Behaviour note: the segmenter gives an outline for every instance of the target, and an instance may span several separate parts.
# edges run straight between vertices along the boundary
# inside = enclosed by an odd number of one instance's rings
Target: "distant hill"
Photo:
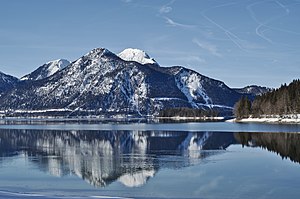
[[[251,86],[247,86],[243,88],[234,88],[235,91],[241,94],[247,94],[255,96],[260,95],[261,95],[272,90],[273,89],[265,87],[254,85],[249,85]]]

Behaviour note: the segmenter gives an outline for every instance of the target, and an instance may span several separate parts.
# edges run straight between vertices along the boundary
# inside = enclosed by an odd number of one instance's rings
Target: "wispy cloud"
[[[206,60],[196,55],[186,55],[186,56],[174,58],[172,58],[179,61],[183,61],[189,63],[197,62],[200,63],[206,63]]]
[[[176,27],[187,28],[193,28],[197,27],[195,25],[185,24],[177,22],[176,22],[173,20],[167,17],[164,17],[164,20],[165,18],[167,24],[170,26]]]
[[[158,58],[158,60],[165,60],[161,64],[165,66],[172,65],[183,65],[188,67],[189,66],[193,67],[206,64],[207,62],[206,60],[197,53],[192,50],[191,51],[187,50],[177,49],[169,48],[171,47],[157,49],[157,46],[153,46],[146,51]]]
[[[130,3],[134,0],[121,0],[121,1],[126,3]]]
[[[171,12],[173,8],[170,6],[176,1],[174,0],[173,0],[168,3],[160,7],[159,12],[160,14],[164,14],[169,13]]]
[[[187,56],[187,61],[195,61],[200,63],[204,63],[207,61],[205,59],[198,56],[197,56],[189,55],[191,56]]]
[[[205,41],[199,41],[198,39],[194,39],[191,41],[201,48],[207,51],[213,55],[215,56],[222,57],[222,56],[218,51],[217,47],[215,45]]]
[[[239,3],[237,2],[230,2],[228,3],[222,4],[202,11],[201,14],[204,18],[212,24],[219,28],[220,30],[224,31],[224,32],[228,39],[230,39],[236,46],[242,50],[245,50],[243,46],[241,44],[242,39],[241,39],[235,34],[228,29],[224,27],[224,26],[219,23],[218,23],[214,20],[212,18],[208,17],[206,13],[209,11],[212,11],[213,9],[229,6],[231,6]]]
[[[173,9],[172,5],[174,4],[175,0],[172,0],[166,4],[161,6],[158,11],[159,11],[159,15],[157,15],[161,17],[166,20],[165,21],[165,22],[168,26],[177,27],[189,29],[189,28],[193,28],[197,27],[195,25],[180,23],[166,16],[165,15],[171,12]]]
[[[161,14],[164,13],[168,13],[172,11],[172,7],[168,6],[162,6],[159,10],[159,11]]]
[[[264,1],[260,2],[256,2],[249,5],[245,8],[249,11],[251,17],[258,25],[255,30],[257,36],[258,36],[265,40],[271,44],[275,44],[275,43],[271,38],[266,36],[265,32],[272,30],[280,31],[289,33],[296,34],[295,32],[284,29],[278,28],[271,25],[273,23],[276,21],[278,21],[283,18],[289,15],[290,13],[290,11],[288,7],[280,2],[275,0],[273,3],[282,9],[282,13],[272,17],[273,16],[269,16],[269,17],[267,20],[263,21],[259,20],[257,16],[259,14],[255,12],[255,6],[260,7],[262,6],[260,4],[266,3]]]

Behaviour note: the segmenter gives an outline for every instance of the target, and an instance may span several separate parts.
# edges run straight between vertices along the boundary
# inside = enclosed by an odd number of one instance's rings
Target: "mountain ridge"
[[[36,81],[21,81],[16,88],[8,91],[3,94],[0,99],[1,111],[11,110],[13,114],[17,113],[28,114],[40,114],[45,115],[50,114],[67,116],[92,115],[115,115],[122,114],[142,116],[158,115],[159,111],[165,108],[180,107],[185,107],[201,109],[217,109],[222,112],[224,110],[231,111],[234,104],[243,95],[228,87],[224,82],[207,77],[193,70],[180,66],[162,67],[156,63],[146,63],[132,60],[126,61],[110,51],[104,48],[95,48],[76,60],[72,62],[61,70],[57,70],[54,74],[47,76]]]
[[[244,94],[250,94],[254,96],[261,95],[268,92],[272,90],[271,88],[260,86],[254,85],[250,85],[242,88],[232,88],[239,93]]]
[[[18,84],[19,80],[19,79],[10,75],[6,74],[2,72],[0,72],[0,97],[2,93],[9,90],[13,88]]]

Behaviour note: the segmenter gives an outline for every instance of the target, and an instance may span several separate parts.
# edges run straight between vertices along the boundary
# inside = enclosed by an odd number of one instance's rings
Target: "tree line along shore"
[[[295,115],[300,114],[300,80],[298,79],[293,81],[288,85],[284,84],[279,88],[266,93],[259,96],[256,96],[254,100],[252,101],[246,97],[242,97],[234,106],[234,114],[237,119],[250,118],[248,117],[257,118],[264,116],[281,115]]]

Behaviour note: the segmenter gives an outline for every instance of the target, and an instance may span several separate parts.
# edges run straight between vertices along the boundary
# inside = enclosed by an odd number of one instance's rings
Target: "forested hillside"
[[[300,79],[295,80],[288,85],[284,84],[279,88],[272,91],[256,97],[253,102],[245,97],[241,98],[235,105],[234,110],[235,115],[238,119],[243,118],[249,117],[251,115],[254,117],[258,117],[262,115],[275,115],[296,114],[300,114]]]

